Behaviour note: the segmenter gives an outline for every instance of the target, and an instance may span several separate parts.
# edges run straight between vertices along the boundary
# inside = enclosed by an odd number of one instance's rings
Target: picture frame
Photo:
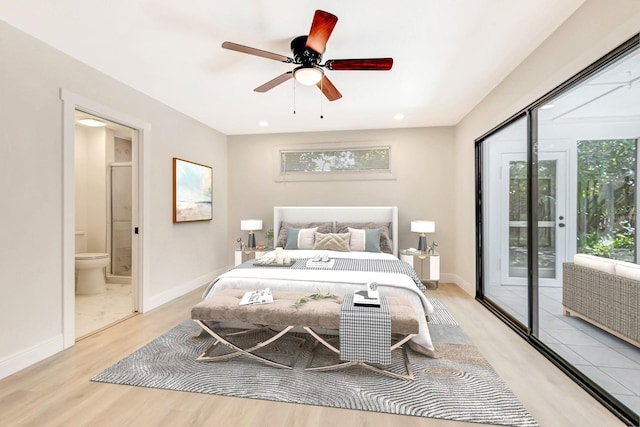
[[[199,221],[211,221],[213,218],[213,168],[205,165],[174,157],[173,160],[173,222],[177,223]]]

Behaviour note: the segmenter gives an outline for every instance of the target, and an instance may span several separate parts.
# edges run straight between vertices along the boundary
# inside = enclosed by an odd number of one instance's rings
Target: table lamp
[[[431,233],[435,232],[435,221],[416,220],[411,222],[411,231],[413,232],[420,233],[418,246],[418,250],[422,252],[426,251],[427,249],[426,233]]]
[[[256,249],[256,243],[255,238],[254,231],[258,230],[262,230],[262,220],[254,219],[250,219],[246,220],[241,220],[241,230],[245,231],[249,231],[247,246],[247,248],[252,249]]]

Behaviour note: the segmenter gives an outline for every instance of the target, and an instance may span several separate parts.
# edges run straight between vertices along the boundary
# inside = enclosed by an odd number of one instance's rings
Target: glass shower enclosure
[[[107,225],[108,229],[107,237],[111,256],[111,262],[107,276],[113,281],[131,280],[132,254],[132,171],[131,162],[116,162],[110,164],[109,171],[109,204]]]

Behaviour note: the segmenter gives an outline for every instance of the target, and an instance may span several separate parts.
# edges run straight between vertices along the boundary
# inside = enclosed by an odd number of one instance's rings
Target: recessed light
[[[554,105],[552,104],[546,104],[542,106],[541,105],[540,109],[549,109],[554,108]]]
[[[394,120],[403,120],[405,118],[404,114],[400,113],[399,113],[394,116]]]
[[[260,124],[258,125],[262,127],[266,127],[270,124],[266,121],[261,121],[257,124]]]
[[[87,126],[92,127],[102,127],[106,126],[106,123],[102,121],[96,119],[90,118],[85,118],[77,120],[77,123]]]

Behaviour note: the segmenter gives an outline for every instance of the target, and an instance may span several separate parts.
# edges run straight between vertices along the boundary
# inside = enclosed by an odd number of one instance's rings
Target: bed
[[[214,279],[203,294],[203,299],[227,289],[242,289],[248,291],[269,288],[273,291],[299,292],[301,296],[317,293],[341,295],[365,289],[368,283],[377,282],[380,295],[407,297],[419,320],[419,333],[408,343],[413,350],[431,357],[435,357],[435,349],[430,336],[427,320],[434,308],[425,295],[425,289],[414,270],[407,264],[397,258],[398,248],[398,207],[274,207],[274,219],[275,245],[283,247],[283,256],[292,260],[291,267],[258,266],[254,260],[246,262]],[[330,268],[314,265],[307,265],[307,261],[319,255],[332,260]],[[275,258],[277,254],[273,251],[265,254],[265,258]]]

